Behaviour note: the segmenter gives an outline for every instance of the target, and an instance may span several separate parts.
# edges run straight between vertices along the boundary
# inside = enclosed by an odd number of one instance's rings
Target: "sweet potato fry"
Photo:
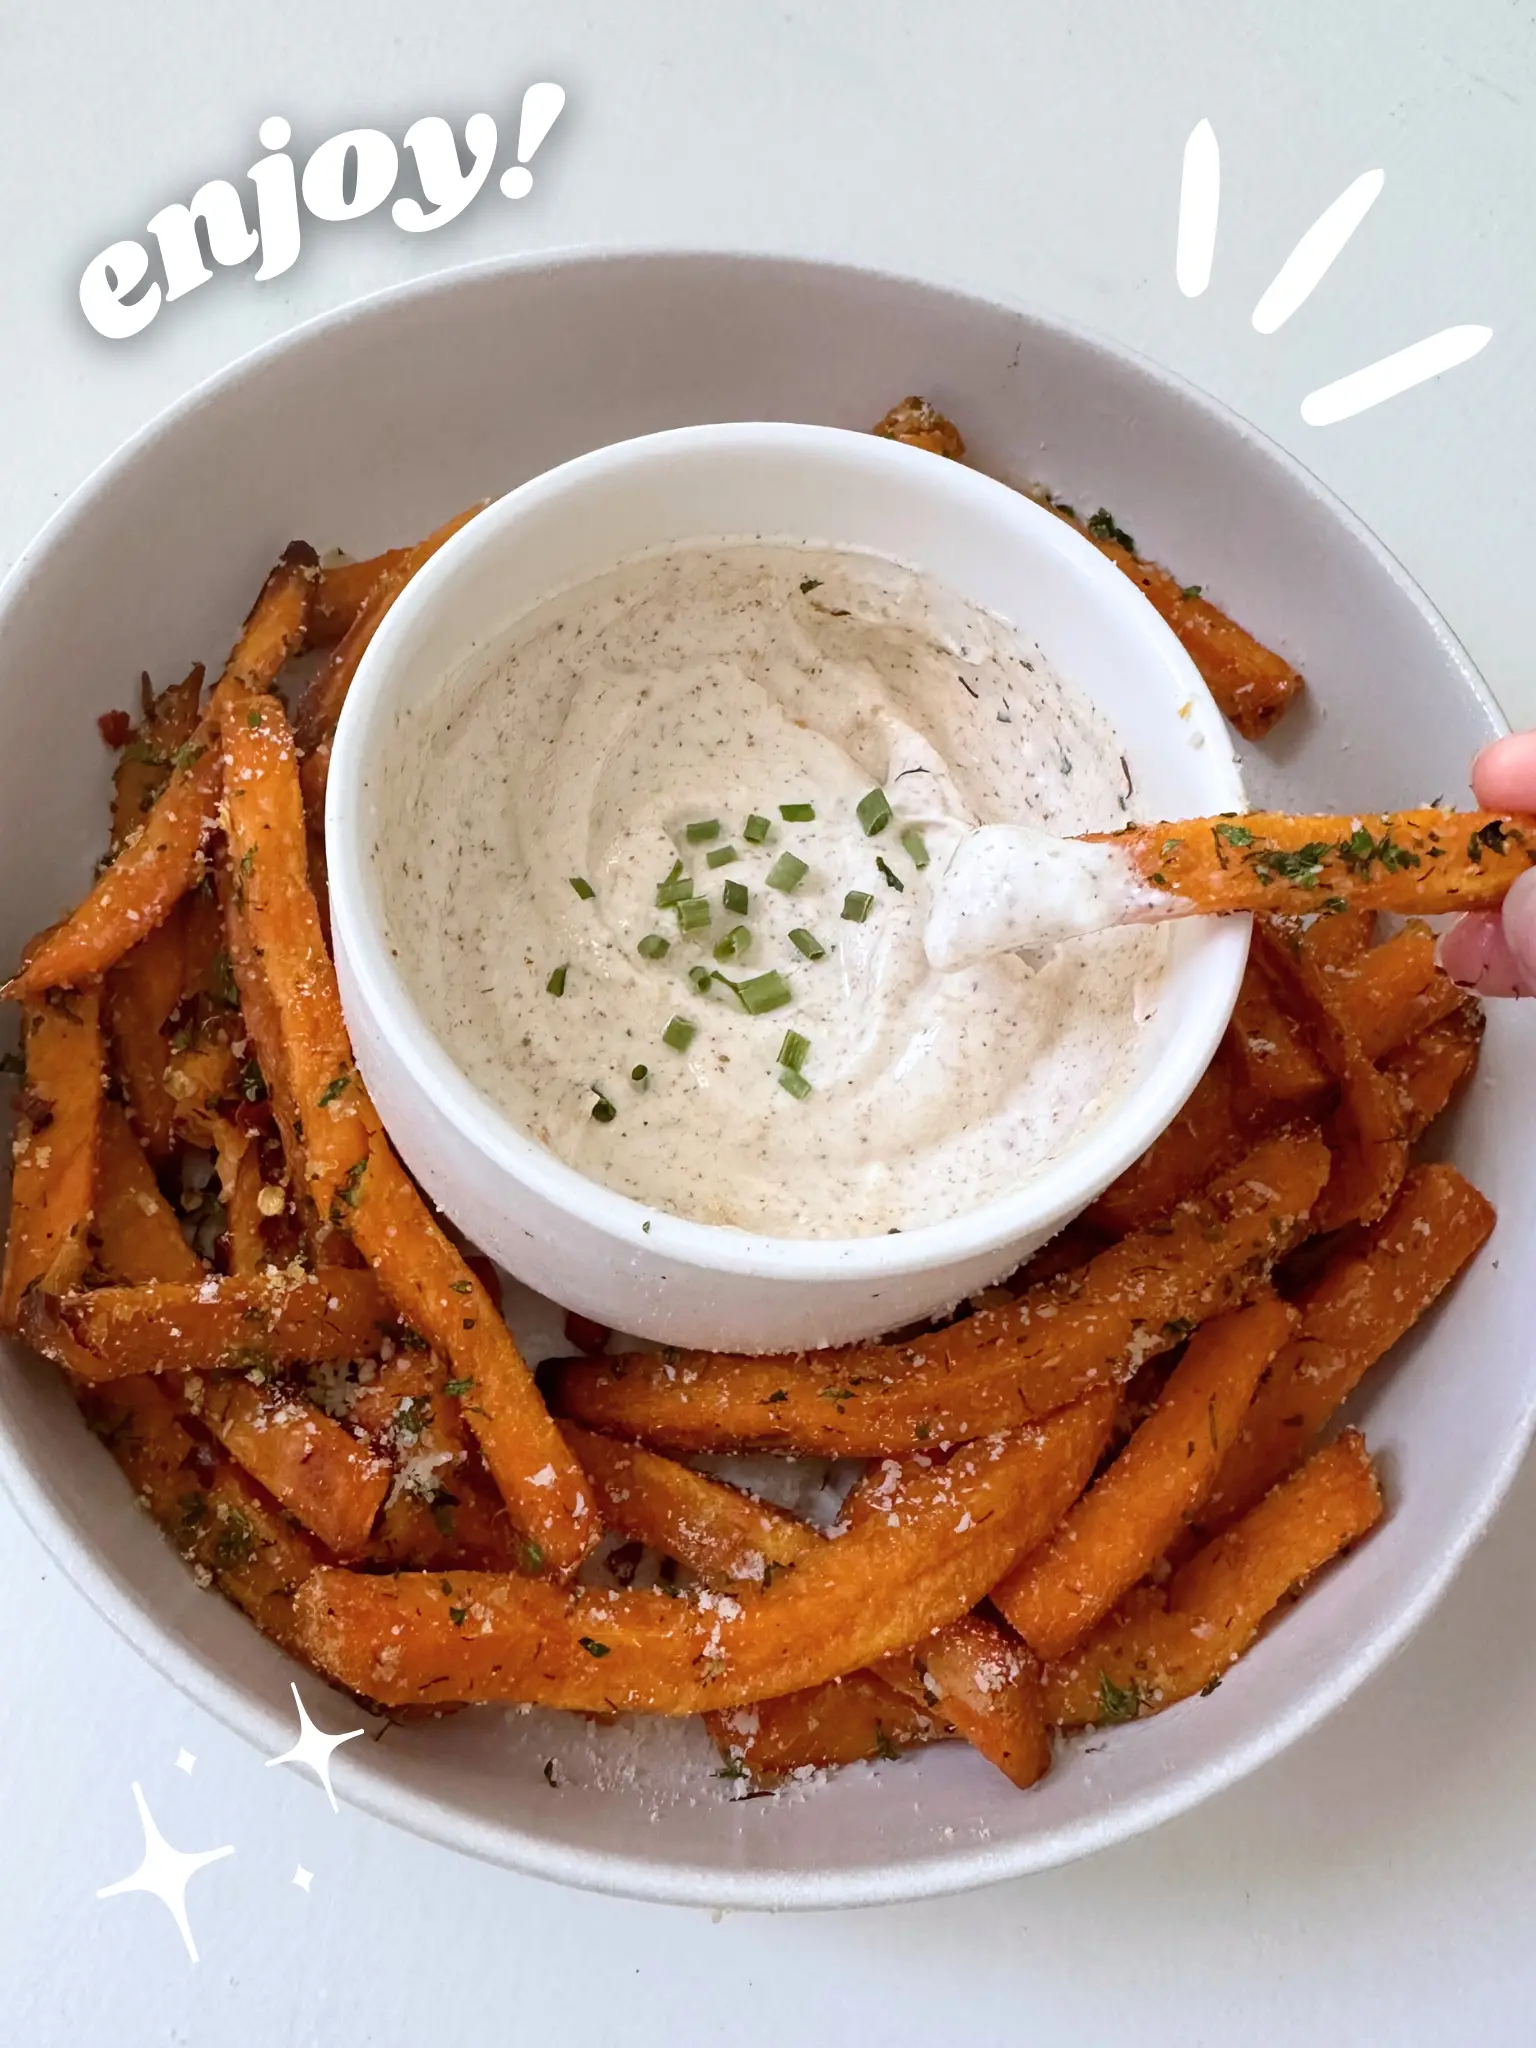
[[[200,1261],[188,1245],[120,1106],[109,1100],[103,1103],[98,1153],[93,1232],[97,1242],[97,1261],[109,1279],[129,1286],[158,1281],[195,1284],[204,1272]]]
[[[1095,531],[1103,517],[1100,513],[1080,527],[1114,565],[1141,589],[1178,638],[1199,671],[1219,709],[1242,736],[1252,741],[1264,737],[1303,689],[1303,678],[1292,665],[1261,643],[1205,597],[1197,586],[1185,586],[1167,569],[1135,554],[1109,531]]]
[[[1332,997],[1331,978],[1262,923],[1255,929],[1252,958],[1270,981],[1280,1006],[1300,1018],[1338,1084],[1339,1098],[1323,1129],[1334,1158],[1331,1176],[1312,1216],[1315,1229],[1324,1233],[1357,1221],[1371,1223],[1386,1212],[1407,1168],[1407,1121],[1398,1088],[1369,1060],[1358,1037]]]
[[[1347,905],[1313,917],[1299,936],[1300,947],[1319,969],[1331,973],[1348,969],[1373,947],[1378,915],[1369,909]]]
[[[1103,509],[1085,522],[1070,508],[1044,492],[1035,492],[1036,500],[1077,529],[1142,590],[1185,647],[1222,712],[1245,738],[1260,739],[1273,725],[1304,686],[1299,673],[1203,597],[1199,587],[1186,585],[1164,568],[1137,555],[1126,536]],[[965,445],[957,428],[923,398],[913,396],[900,401],[875,427],[873,432],[956,460],[964,458]]]
[[[111,844],[116,850],[143,822],[170,775],[175,754],[192,739],[199,722],[199,700],[204,675],[203,664],[196,664],[182,682],[154,695],[147,675],[143,677],[144,713],[122,750],[115,770]]]
[[[114,1062],[135,1130],[151,1159],[160,1164],[169,1159],[174,1141],[174,1101],[164,1085],[169,1052],[164,1026],[182,998],[186,968],[185,900],[106,974],[104,994]]]
[[[306,644],[311,649],[334,646],[347,633],[366,603],[375,597],[387,581],[405,571],[407,578],[449,538],[485,507],[483,500],[443,524],[420,542],[394,548],[363,560],[327,564],[320,569],[311,603]]]
[[[1299,1300],[1303,1323],[1259,1387],[1236,1442],[1223,1459],[1200,1519],[1204,1528],[1217,1529],[1242,1512],[1295,1465],[1368,1370],[1423,1315],[1486,1241],[1496,1220],[1490,1204],[1452,1166],[1433,1164],[1411,1169],[1391,1211],[1376,1227],[1338,1249]]]
[[[948,1732],[932,1711],[910,1701],[866,1669],[785,1696],[705,1715],[706,1726],[727,1764],[727,1773],[768,1781],[869,1760],[895,1760],[907,1749],[940,1739]]]
[[[573,1572],[599,1533],[593,1490],[548,1413],[523,1357],[485,1288],[434,1221],[377,1125],[371,1131],[364,1185],[346,1221],[349,1233],[403,1314],[452,1365],[455,1378],[466,1382],[465,1412],[481,1452],[516,1524],[547,1568],[560,1577]]]
[[[661,1593],[558,1588],[547,1580],[475,1573],[371,1575],[321,1570],[300,1594],[307,1652],[340,1683],[387,1704],[520,1700],[593,1712],[640,1710],[673,1715],[722,1709],[791,1692],[846,1674],[961,1617],[1020,1553],[1042,1539],[1084,1485],[1110,1428],[1114,1397],[1106,1390],[1013,1437],[963,1449],[911,1482],[898,1527],[876,1519],[810,1557],[767,1589],[671,1598]]]
[[[81,1405],[92,1428],[110,1450],[140,1502],[195,1571],[210,1580],[266,1634],[292,1655],[306,1659],[294,1627],[294,1598],[303,1581],[328,1558],[323,1549],[288,1521],[232,1461],[211,1445],[194,1438],[184,1424],[181,1406],[162,1381],[138,1376],[81,1390]]]
[[[368,1134],[354,1108],[359,1091],[335,979],[307,878],[303,816],[293,742],[281,704],[270,694],[249,689],[238,679],[221,681],[213,699],[227,778],[227,889],[233,913],[229,949],[233,972],[265,1075],[291,1092],[291,1142],[301,1150],[304,1182],[321,1217],[337,1224],[368,1152]]]
[[[1141,880],[1191,911],[1302,915],[1334,902],[1406,915],[1431,915],[1498,906],[1514,881],[1536,861],[1536,817],[1482,812],[1461,813],[1427,808],[1388,814],[1311,817],[1264,813],[1132,826],[1117,834],[1084,835],[1123,847]]]
[[[1455,1012],[1412,1039],[1384,1062],[1384,1069],[1397,1087],[1403,1102],[1408,1138],[1415,1142],[1445,1109],[1449,1107],[1476,1068],[1485,1022],[1481,1006],[1474,1000],[1464,1000]]]
[[[561,1431],[594,1487],[602,1525],[684,1563],[713,1583],[766,1585],[824,1547],[825,1537],[794,1517],[731,1486],[638,1445],[619,1442],[566,1423]]]
[[[193,1411],[234,1460],[341,1561],[362,1555],[392,1478],[390,1462],[293,1390],[257,1385],[240,1375],[206,1379],[188,1378],[188,1398]]]
[[[201,875],[203,841],[213,825],[221,781],[221,761],[214,724],[205,719],[180,757],[138,836],[122,851],[67,920],[50,933],[0,995],[21,998],[99,978],[163,920]],[[303,543],[293,543],[268,578],[230,656],[221,686],[266,687],[302,640],[315,556]]]
[[[1258,959],[1253,960],[1246,971],[1225,1043],[1237,1074],[1237,1105],[1241,1127],[1252,1128],[1290,1116],[1317,1112],[1332,1086],[1331,1073],[1310,1046],[1300,1026],[1278,999]]]
[[[501,1570],[532,1568],[527,1546],[518,1536],[474,1448],[451,1379],[441,1360],[428,1350],[406,1348],[387,1363],[361,1365],[340,1407],[351,1428],[361,1429],[392,1463],[393,1476],[365,1555],[369,1564],[414,1569],[463,1568]]]
[[[279,1272],[223,1277],[208,1275],[199,1282],[98,1288],[61,1295],[34,1289],[25,1306],[23,1325],[29,1342],[85,1380],[102,1381],[133,1375],[208,1370],[274,1370],[293,1361],[346,1360],[375,1350],[390,1309],[370,1273],[334,1271],[295,1278]]]
[[[402,1313],[476,1391],[468,1412],[481,1451],[517,1522],[558,1575],[573,1572],[597,1534],[590,1487],[549,1417],[525,1363],[483,1286],[434,1221],[394,1154],[353,1064],[333,967],[325,945],[306,868],[305,826],[292,737],[277,700],[222,682],[214,700],[226,761],[231,958],[264,1073],[278,1076],[290,1107],[284,1129],[302,1185],[323,1222],[346,1229]]]
[[[265,1187],[258,1146],[248,1142],[242,1149],[226,1143],[218,1149],[220,1188],[226,1219],[230,1272],[236,1275],[255,1274],[267,1263],[262,1214],[259,1204]]]
[[[959,431],[952,422],[920,396],[909,396],[891,408],[872,430],[875,435],[888,438],[956,460],[963,460],[965,453],[965,444]]]
[[[1077,1292],[1066,1299],[1054,1285],[1005,1306],[978,1311],[922,1340],[761,1359],[689,1353],[561,1361],[552,1395],[561,1411],[587,1424],[672,1450],[730,1449],[751,1445],[827,1455],[882,1456],[967,1439],[1047,1413],[1096,1384],[1117,1383],[1200,1321],[1248,1297],[1302,1228],[1328,1170],[1326,1150],[1316,1137],[1298,1134],[1270,1140],[1161,1223],[1104,1250],[1087,1268]]]
[[[1297,1108],[1320,1108],[1332,1078],[1268,990],[1256,962],[1251,962],[1227,1036],[1177,1118],[1088,1211],[1086,1222],[1111,1237],[1142,1228],[1232,1162],[1265,1131]],[[1434,939],[1424,925],[1410,925],[1367,953],[1330,952],[1308,943],[1310,934],[1356,923],[1356,935],[1376,914],[1349,912],[1317,918],[1301,939],[1301,948],[1324,971],[1329,998],[1343,1023],[1355,1031],[1368,1058],[1379,1060],[1458,1008],[1462,994],[1434,962]]]
[[[1035,1554],[1025,1560],[992,1592],[992,1602],[1041,1659],[1058,1659],[1100,1621],[1153,1566],[1199,1507],[1239,1431],[1260,1376],[1295,1329],[1300,1316],[1286,1304],[1271,1296],[1209,1323],[1195,1335],[1152,1412],[1118,1456]]]
[[[964,1616],[910,1651],[886,1657],[875,1668],[875,1674],[916,1707],[947,1723],[1021,1789],[1035,1783],[1050,1767],[1051,1741],[1039,1664],[1031,1653],[995,1623],[975,1614]]]
[[[310,606],[308,646],[336,646],[336,653],[315,673],[296,711],[294,726],[300,752],[307,755],[332,738],[355,671],[380,622],[411,578],[440,547],[484,508],[478,503],[443,524],[418,543],[389,551],[364,562],[337,565],[321,569]]]
[[[1046,1715],[1055,1726],[1099,1725],[1136,1718],[1210,1688],[1253,1641],[1264,1621],[1286,1595],[1374,1526],[1383,1511],[1380,1490],[1360,1434],[1349,1429],[1267,1496],[1230,1530],[1198,1551],[1170,1582],[1166,1604],[1149,1591],[1134,1599],[1061,1662],[1045,1667]]]
[[[0,994],[11,999],[28,999],[56,987],[77,987],[97,980],[164,920],[201,875],[203,838],[212,830],[219,785],[219,766],[211,730],[204,726],[186,749],[138,834],[103,873],[75,911],[47,937]]]
[[[75,1286],[88,1264],[105,1080],[99,997],[94,991],[60,992],[26,1003],[23,1016],[25,1079],[13,1145],[11,1211],[0,1290],[0,1327],[17,1329],[24,1303],[34,1290]]]
[[[826,1540],[818,1531],[728,1485],[642,1447],[622,1444],[565,1424],[565,1434],[597,1489],[605,1525],[682,1562],[717,1586],[744,1583],[767,1587],[783,1572],[824,1552]],[[929,1637],[915,1652],[900,1652],[882,1661],[878,1676],[927,1713],[930,1693],[944,1692],[947,1716],[955,1728],[1019,1784],[1031,1783],[1049,1763],[1049,1743],[1040,1712],[1038,1674],[1029,1658],[994,1624],[969,1615]],[[860,1487],[840,1518],[839,1539],[876,1515],[894,1527],[905,1511],[908,1484],[921,1471],[889,1461],[875,1489]]]
[[[1359,1038],[1368,1057],[1376,1061],[1457,1008],[1464,994],[1436,964],[1436,941],[1428,927],[1415,920],[1382,945],[1361,954],[1346,966],[1323,967],[1323,983],[1333,1007]]]
[[[1212,1175],[1235,1160],[1245,1147],[1246,1133],[1239,1113],[1237,1059],[1230,1038],[1226,1038],[1180,1112],[1139,1159],[1121,1174],[1090,1208],[1086,1218],[1109,1237],[1141,1229],[1186,1199]]]

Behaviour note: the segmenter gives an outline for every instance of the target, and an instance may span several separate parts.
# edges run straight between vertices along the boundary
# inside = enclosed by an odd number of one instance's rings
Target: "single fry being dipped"
[[[1164,898],[1179,906],[1171,914],[1246,911],[1271,915],[1306,915],[1335,903],[1360,909],[1424,916],[1498,907],[1513,882],[1536,861],[1536,816],[1427,809],[1319,817],[1258,813],[1130,827],[1109,842],[1128,858],[1135,876],[1149,890],[1149,910]]]

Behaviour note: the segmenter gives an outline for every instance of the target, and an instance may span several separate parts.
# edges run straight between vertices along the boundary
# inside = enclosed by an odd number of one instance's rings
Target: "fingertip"
[[[1483,749],[1473,763],[1471,782],[1478,804],[1485,809],[1504,812],[1536,810],[1536,731],[1506,736]]]

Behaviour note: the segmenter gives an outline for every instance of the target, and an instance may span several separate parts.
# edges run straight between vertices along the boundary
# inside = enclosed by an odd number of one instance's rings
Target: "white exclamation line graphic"
[[[1189,134],[1184,151],[1175,266],[1176,280],[1181,291],[1190,298],[1203,294],[1209,284],[1218,225],[1220,190],[1220,162],[1218,142],[1208,119],[1202,119]]]
[[[562,111],[566,101],[565,89],[557,84],[544,82],[531,85],[523,95],[517,149],[518,163],[504,172],[499,181],[501,193],[510,198],[524,198],[532,190],[533,178],[526,166],[537,151]]]
[[[1274,333],[1306,301],[1356,231],[1383,188],[1385,175],[1380,168],[1363,173],[1325,210],[1299,240],[1254,308],[1251,323],[1260,334]]]

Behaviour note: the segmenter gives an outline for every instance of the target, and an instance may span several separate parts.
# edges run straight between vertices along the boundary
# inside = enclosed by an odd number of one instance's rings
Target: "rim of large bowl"
[[[608,1851],[568,1847],[513,1827],[456,1813],[446,1821],[441,1803],[340,1760],[341,1792],[362,1811],[439,1844],[515,1870],[591,1890],[664,1903],[772,1909],[891,1903],[957,1892],[1066,1863],[1148,1831],[1244,1777],[1306,1734],[1380,1669],[1420,1625],[1485,1531],[1524,1457],[1536,1417],[1534,1400],[1492,1467],[1460,1528],[1349,1659],[1303,1686],[1286,1712],[1260,1730],[1213,1752],[1205,1769],[1127,1799],[1107,1818],[1083,1821],[1028,1841],[824,1875],[716,1871],[694,1863],[643,1861]],[[1210,417],[1319,501],[1331,518],[1375,559],[1436,641],[1495,731],[1508,730],[1502,712],[1456,636],[1394,554],[1306,465],[1213,396],[1138,351],[1024,303],[971,291],[962,284],[780,252],[659,246],[609,251],[577,246],[489,259],[380,289],[287,330],[224,366],[156,415],[86,476],[52,514],[0,583],[0,628],[43,561],[146,448],[178,430],[184,419],[282,354],[315,344],[333,329],[497,274],[657,262],[772,267],[866,278],[1014,315],[1134,370]],[[60,1496],[0,1432],[0,1478],[34,1536],[108,1624],[178,1690],[258,1748],[290,1735],[286,1694],[267,1702],[182,1645],[103,1555],[76,1537]]]

